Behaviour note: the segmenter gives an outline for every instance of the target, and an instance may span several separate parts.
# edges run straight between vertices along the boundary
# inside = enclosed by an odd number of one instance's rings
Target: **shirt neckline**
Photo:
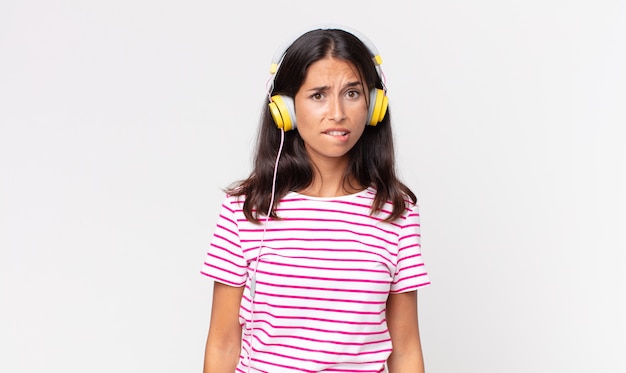
[[[371,186],[357,192],[345,195],[329,197],[322,197],[312,196],[304,194],[294,191],[289,192],[286,197],[294,197],[306,199],[311,200],[318,200],[323,201],[340,200],[349,199],[376,192]]]

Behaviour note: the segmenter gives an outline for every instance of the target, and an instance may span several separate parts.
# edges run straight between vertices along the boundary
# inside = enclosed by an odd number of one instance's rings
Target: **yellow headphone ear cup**
[[[381,106],[380,115],[379,113],[378,123],[380,123],[384,118],[386,114],[388,105],[388,97],[383,93],[383,101]]]
[[[280,111],[277,106],[275,102],[270,102],[268,105],[271,114],[275,123],[279,129],[283,129],[284,125],[284,123],[281,114],[280,116]]]
[[[386,113],[387,108],[388,104],[388,100],[383,89],[373,89],[370,93],[370,98],[368,114],[368,125],[375,126],[383,119]]]
[[[295,110],[292,98],[287,96],[277,95],[271,96],[272,102],[269,103],[269,108],[272,116],[278,128],[284,131],[288,131],[293,129],[296,127],[295,116]]]

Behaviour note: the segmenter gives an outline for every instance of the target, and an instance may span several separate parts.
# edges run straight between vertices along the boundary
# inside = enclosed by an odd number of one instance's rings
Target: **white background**
[[[229,2],[141,0],[78,1],[11,0],[0,3],[0,372],[200,372],[210,311],[211,282],[199,274],[222,197],[221,188],[248,174],[259,115],[264,105],[269,63],[276,48],[310,26],[329,22],[347,25],[366,34],[380,50],[387,79],[401,177],[415,190],[421,203],[424,255],[434,284],[419,293],[423,345],[428,372],[626,372],[626,278],[625,274],[626,144],[626,6],[623,1],[509,0],[385,2],[377,1],[235,1]]]

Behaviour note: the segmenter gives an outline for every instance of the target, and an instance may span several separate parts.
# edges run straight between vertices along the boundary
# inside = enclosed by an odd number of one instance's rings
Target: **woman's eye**
[[[320,93],[314,93],[311,97],[312,99],[317,100],[321,100],[323,97],[324,96]]]
[[[358,98],[360,96],[360,92],[355,90],[352,90],[347,92],[347,96],[351,98]]]

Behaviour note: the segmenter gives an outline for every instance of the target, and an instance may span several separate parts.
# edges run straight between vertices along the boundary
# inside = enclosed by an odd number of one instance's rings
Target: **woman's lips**
[[[340,129],[330,129],[325,131],[322,133],[328,136],[329,136],[333,139],[337,140],[342,143],[347,142],[349,138],[350,133],[351,132],[346,130]]]
[[[332,136],[346,136],[348,133],[348,131],[332,130],[328,131],[326,131],[325,134]]]

